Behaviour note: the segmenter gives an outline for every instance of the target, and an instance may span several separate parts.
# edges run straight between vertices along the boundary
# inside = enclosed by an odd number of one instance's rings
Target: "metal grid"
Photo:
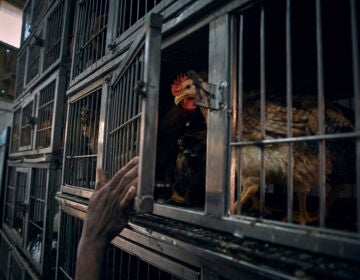
[[[20,128],[21,112],[21,108],[14,112],[13,123],[12,128],[11,147],[11,152],[13,153],[18,152],[20,137]]]
[[[41,263],[43,262],[43,250],[42,246],[44,231],[44,223],[46,200],[46,189],[48,185],[47,180],[48,169],[44,168],[34,168],[32,175],[32,181],[29,200],[29,210],[28,223],[26,247],[30,254],[36,262]]]
[[[60,1],[58,5],[50,14],[47,20],[46,33],[45,39],[44,62],[44,72],[48,68],[55,62],[59,59],[60,55],[61,46],[61,42],[64,18],[63,14],[64,6],[64,1]]]
[[[8,170],[6,190],[5,204],[4,215],[4,222],[10,227],[12,227],[13,223],[14,212],[15,204],[15,187],[16,173],[16,169],[13,167],[9,167]]]
[[[56,80],[55,80],[41,90],[39,95],[38,114],[37,118],[36,141],[36,148],[41,149],[50,146],[51,142],[52,122],[53,124],[54,106],[55,92]]]
[[[11,249],[11,247],[10,245],[1,234],[0,241],[0,278],[2,279],[6,279],[7,275],[8,265],[9,257],[9,253]]]
[[[78,8],[75,36],[75,49],[72,72],[72,78],[74,78],[87,68],[104,56],[106,48],[106,38],[108,19],[108,12],[109,0],[103,0],[99,1],[95,0],[84,0],[78,2],[77,10]]]
[[[83,220],[79,219],[64,212],[61,213],[61,218],[59,238],[59,244],[57,274],[57,280],[68,279],[74,279],[75,275],[76,257],[77,248],[80,238],[83,225]]]
[[[23,276],[24,270],[19,261],[13,254],[10,255],[9,266],[9,273],[8,275],[9,279],[23,279]]]
[[[15,97],[19,97],[21,95],[24,88],[25,68],[24,66],[26,61],[26,49],[20,54],[19,55],[16,70],[16,82],[15,93]]]
[[[64,184],[75,186],[91,189],[95,189],[96,167],[97,157],[98,135],[101,98],[101,89],[98,89],[90,94],[70,104],[69,109],[66,147],[64,169]]]
[[[40,71],[40,55],[41,49],[40,42],[37,42],[37,40],[35,37],[35,41],[29,48],[29,55],[27,71],[26,79],[26,83],[28,83],[38,75]],[[43,35],[38,35],[40,41],[42,36]]]
[[[133,157],[139,154],[140,126],[141,114],[141,97],[132,90],[136,82],[143,79],[142,75],[143,71],[144,52],[142,50],[136,57],[131,65],[117,82],[112,87],[110,94],[109,110],[108,127],[109,134],[108,139],[108,157],[106,165],[106,169],[110,176],[113,176],[119,168],[123,166]]]
[[[142,260],[138,257],[134,255],[128,253],[112,245],[108,250],[107,254],[107,258],[104,279],[109,279],[116,280],[114,279],[129,280],[141,279],[154,280],[174,280],[181,279],[172,275],[172,274],[162,270],[149,263]]]
[[[236,32],[234,55],[237,62],[234,71],[237,75],[236,92],[233,98],[233,121],[231,131],[231,142],[232,156],[230,178],[232,187],[229,205],[241,194],[243,204],[247,201],[252,206],[258,206],[258,211],[253,212],[246,210],[246,204],[236,209],[234,214],[268,219],[289,223],[299,223],[299,214],[295,215],[294,210],[301,206],[299,193],[313,189],[307,197],[305,206],[310,216],[317,218],[304,223],[321,227],[330,227],[345,231],[359,231],[359,213],[355,214],[359,206],[359,182],[355,172],[359,167],[359,147],[354,143],[359,142],[358,87],[358,76],[359,66],[356,58],[359,52],[357,27],[358,23],[354,1],[341,2],[311,1],[276,1],[263,2],[241,12],[238,16],[234,25]],[[355,103],[354,110],[340,106],[334,107],[332,101],[348,99]],[[343,188],[350,188],[350,193],[337,208],[334,202]],[[343,24],[336,25],[337,32],[333,32],[335,26],[330,20],[335,14],[339,18],[344,18]],[[332,58],[340,50],[345,54],[338,60]],[[337,221],[328,216],[333,206]],[[259,185],[258,191],[250,191],[254,185]],[[279,208],[269,212],[269,206]],[[303,16],[305,11],[308,15],[305,20]],[[294,198],[294,193],[298,194],[298,199]],[[346,154],[345,159],[340,153]]]
[[[15,199],[15,200],[13,220],[13,227],[22,238],[24,233],[25,227],[24,229],[25,223],[25,215],[27,210],[26,199],[27,182],[28,178],[28,173],[26,172],[18,171],[17,170],[16,175]]]
[[[33,25],[37,25],[38,23],[41,19],[43,15],[43,13],[47,6],[47,0],[33,0],[33,17],[32,19]]]
[[[148,0],[144,1],[138,0],[125,0],[127,1],[122,1],[117,5],[119,5],[118,10],[118,14],[116,30],[116,36],[120,36],[123,33],[145,15],[158,4],[162,1],[160,0]]]
[[[20,139],[20,146],[23,147],[29,147],[32,143],[32,138],[33,126],[34,124],[32,123],[33,117],[33,102],[30,102],[29,104],[25,106],[22,110],[21,126]]]

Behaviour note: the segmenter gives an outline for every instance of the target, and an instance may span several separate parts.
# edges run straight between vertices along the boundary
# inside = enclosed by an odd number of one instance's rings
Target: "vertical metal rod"
[[[286,81],[287,107],[287,136],[288,138],[292,137],[292,63],[291,40],[291,0],[287,0],[286,3]],[[287,182],[287,219],[290,224],[292,222],[293,200],[293,144],[289,142],[288,147],[288,159]]]
[[[140,0],[137,0],[137,12],[136,21],[138,21],[140,17]]]
[[[359,59],[360,61],[359,48],[359,41],[358,34],[359,34],[357,7],[358,4],[356,0],[350,0],[351,29],[352,48],[353,76],[354,98],[355,127],[356,131],[359,132],[360,130],[360,66]],[[356,193],[357,215],[357,229],[359,235],[360,233],[360,173],[356,171]],[[358,136],[356,139],[356,170],[360,170],[360,139]]]
[[[261,140],[265,139],[265,121],[266,91],[265,62],[265,15],[264,6],[261,6],[260,15],[260,97],[261,109],[260,113],[261,131]],[[264,145],[261,145],[261,160],[260,183],[260,215],[262,218],[264,214],[265,200],[265,184],[266,180],[265,175],[265,149]]]
[[[126,24],[125,20],[126,18],[127,6],[126,8],[127,1],[124,1],[123,11],[122,26],[121,34],[125,31],[127,27],[126,28]]]
[[[322,32],[321,15],[321,0],[316,0],[316,33],[317,55],[318,94],[318,98],[319,118],[318,123],[319,135],[325,134],[324,133],[325,108],[324,101],[324,97],[323,60]],[[326,189],[325,166],[325,140],[321,140],[318,145],[319,147],[319,215],[320,227],[325,227],[325,201]]]
[[[133,0],[130,0],[129,16],[129,27],[131,26],[133,21],[132,22],[133,16],[133,12],[132,14],[133,6]]]
[[[244,96],[243,87],[243,75],[244,43],[244,18],[243,14],[240,15],[239,38],[239,43],[238,64],[238,68],[239,66],[238,73],[238,110],[237,121],[238,129],[237,133],[238,135],[239,141],[243,141],[242,129],[243,131],[243,94]],[[241,209],[242,205],[240,205],[240,201],[242,190],[242,168],[241,164],[242,152],[242,146],[234,149],[238,149],[237,168],[237,176],[238,180],[237,185],[238,200],[237,215],[241,214]]]

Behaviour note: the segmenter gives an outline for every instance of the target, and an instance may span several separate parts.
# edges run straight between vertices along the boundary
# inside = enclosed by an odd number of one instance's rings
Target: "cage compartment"
[[[54,113],[55,109],[55,95],[56,79],[48,85],[42,89],[39,93],[37,111],[37,122],[36,120],[37,125],[36,132],[36,143],[35,148],[40,150],[49,147],[51,143],[52,130]]]
[[[15,94],[15,98],[19,97],[23,92],[25,79],[26,60],[27,52],[27,48],[21,48],[23,49],[19,51],[17,60],[16,75]]]
[[[9,154],[18,152],[19,147],[19,143],[20,139],[19,140],[20,128],[21,112],[21,108],[18,109],[14,111],[14,112],[12,128],[11,137],[10,152],[11,153]]]
[[[1,257],[0,268],[0,275],[1,279],[10,279],[27,280],[31,280],[29,279],[35,280],[40,279],[38,274],[31,268],[23,257],[19,253],[11,242],[6,236],[2,230],[0,230],[0,253]]]
[[[154,195],[158,203],[173,205],[200,210],[204,210],[205,192],[205,172],[207,125],[203,112],[208,109],[199,106],[195,109],[187,111],[182,104],[176,105],[171,91],[173,86],[182,85],[182,77],[192,70],[196,71],[206,80],[208,71],[209,27],[205,26],[177,40],[162,50],[162,55],[160,77],[159,116],[157,148],[156,177]]]
[[[4,221],[3,226],[6,234],[16,245],[16,250],[21,251],[27,263],[42,276],[46,277],[50,277],[54,272],[57,238],[57,231],[58,225],[54,219],[56,208],[54,195],[59,185],[60,174],[58,169],[49,167],[53,165],[47,163],[34,165],[33,167],[19,167],[19,164],[14,164],[10,162],[8,169],[8,180],[6,186],[5,198]]]
[[[141,162],[139,168],[142,175],[137,190],[134,206],[137,211],[152,211],[153,203],[153,192],[154,174],[156,129],[158,102],[159,72],[158,74],[160,54],[162,15],[150,14],[147,18],[142,29],[132,43],[130,48],[127,52],[119,67],[114,73],[114,77],[109,88],[109,97],[106,129],[107,143],[107,148],[105,151],[105,167],[111,177],[114,175],[120,167],[124,166],[131,158],[137,155],[148,160]]]
[[[65,103],[64,99],[65,91],[65,74],[63,70],[58,70],[53,73],[28,95],[23,103],[18,105],[15,112],[13,122],[10,156],[27,155],[36,155],[42,153],[51,153],[60,148],[62,144],[63,122],[63,116]],[[58,126],[58,130],[53,128]]]
[[[102,88],[100,87],[87,92],[85,96],[74,100],[69,103],[67,122],[66,147],[64,158],[64,162],[63,185],[67,186],[66,190],[69,191],[78,189],[91,190],[95,190],[96,171],[98,147],[98,137],[101,105]],[[86,196],[86,192],[82,195]]]
[[[46,21],[46,28],[44,42],[44,46],[43,71],[45,71],[60,59],[62,48],[63,42],[65,17],[64,11],[66,8],[66,1],[62,0],[57,2],[47,16]],[[69,16],[68,22],[71,18]],[[63,50],[64,52],[69,50]]]
[[[137,279],[141,278],[148,279],[198,279],[200,273],[195,268],[191,268],[175,260],[172,260],[154,252],[150,252],[135,244],[119,238],[115,238],[112,243],[107,249],[103,275],[103,279]],[[83,225],[84,212],[64,206],[61,212],[61,222],[59,240],[57,279],[74,279],[76,266],[76,253]]]
[[[33,35],[30,39],[28,50],[29,53],[27,62],[26,79],[26,84],[28,84],[39,75],[42,70],[41,68],[42,56],[42,51],[44,43],[43,32],[40,30],[38,33]]]
[[[238,52],[235,56],[238,60],[238,71],[241,81],[238,85],[238,93],[234,108],[240,112],[235,118],[233,139],[238,139],[242,142],[268,140],[269,144],[257,148],[252,144],[241,144],[235,148],[241,154],[242,160],[237,163],[243,165],[241,181],[249,186],[250,176],[258,177],[257,185],[262,175],[266,185],[259,192],[265,194],[271,204],[271,198],[275,199],[271,206],[282,204],[286,211],[286,204],[276,199],[281,197],[286,200],[286,190],[281,184],[287,185],[286,173],[291,172],[294,179],[290,179],[291,187],[297,193],[301,187],[311,189],[318,185],[324,188],[329,187],[319,179],[325,175],[329,185],[336,185],[330,193],[327,207],[330,208],[334,188],[349,188],[355,189],[355,146],[354,142],[355,134],[348,138],[346,134],[354,132],[354,115],[352,108],[334,104],[334,101],[346,101],[353,102],[351,51],[350,20],[349,4],[334,5],[331,1],[317,8],[313,2],[294,3],[290,6],[285,7],[285,1],[259,5],[240,14],[238,18]],[[330,35],[333,25],[330,17],[336,12],[339,17],[344,19],[336,28],[337,32]],[[282,143],[271,139],[288,138],[299,138],[289,140],[290,144]],[[342,49],[343,57],[334,60],[332,54]],[[320,42],[324,49],[320,55],[324,61],[320,64],[318,52]],[[306,24],[301,16],[305,10],[310,12]],[[321,35],[317,35],[316,24],[323,26]],[[348,207],[348,212],[345,216],[351,215],[356,204]],[[308,193],[313,197],[318,197],[319,189]],[[312,136],[330,134],[327,140]],[[248,172],[248,168],[258,170],[258,175]],[[296,204],[297,200],[291,198],[290,204]],[[313,204],[315,200],[309,197],[308,202]],[[301,42],[306,42],[307,47],[300,46]],[[255,163],[264,154],[264,163],[260,160]],[[345,162],[341,153],[347,154]],[[287,158],[292,158],[291,167]],[[352,216],[353,224],[357,218]],[[308,177],[306,173],[315,173]],[[260,195],[261,199],[265,199],[265,195]],[[285,121],[291,116],[292,121]],[[321,125],[322,132],[317,131]],[[246,157],[253,159],[247,162]],[[291,10],[286,14],[286,8]],[[337,79],[333,77],[338,72]],[[243,191],[238,187],[237,192]],[[334,44],[334,35],[337,39]],[[356,198],[350,195],[349,199]],[[346,167],[340,165],[350,164]]]
[[[159,0],[141,1],[139,0],[135,1],[131,0],[123,1],[116,6],[115,24],[114,24],[113,28],[115,32],[115,37],[119,37],[124,33],[147,14],[156,6],[163,1]]]
[[[73,79],[102,58],[105,54],[106,50],[106,39],[108,20],[109,1],[107,0],[100,1],[90,0],[86,0],[84,1],[78,1],[76,9],[76,17],[74,45],[74,59],[72,65],[72,71],[71,78]]]

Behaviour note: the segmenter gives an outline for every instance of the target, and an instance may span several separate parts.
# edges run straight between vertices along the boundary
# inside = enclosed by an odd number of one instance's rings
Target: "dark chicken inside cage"
[[[355,96],[352,54],[360,50],[353,50],[352,40],[354,36],[351,32],[351,11],[349,2],[331,1],[268,1],[239,12],[235,26],[237,47],[233,51],[237,61],[236,72],[238,76],[233,104],[232,140],[231,193],[230,203],[233,213],[308,224],[317,224],[354,231],[356,223],[356,198],[354,194],[356,189],[356,175],[355,140],[359,137],[355,130],[355,115],[354,110]]]
[[[207,80],[209,37],[209,28],[206,26],[179,40],[162,51],[159,109],[159,117],[156,172],[155,197],[159,203],[168,203],[184,207],[203,208],[205,199],[205,178],[207,129],[206,118],[206,109],[202,108],[194,103],[199,97],[199,92],[193,81],[188,74],[188,70],[194,70],[202,74],[203,79]]]

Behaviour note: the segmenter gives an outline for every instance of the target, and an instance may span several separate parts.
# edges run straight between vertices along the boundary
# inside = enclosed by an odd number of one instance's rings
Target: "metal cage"
[[[35,26],[40,22],[43,16],[48,4],[48,1],[46,0],[34,0],[32,4],[33,5],[32,12],[32,24]]]
[[[25,167],[18,163],[9,162],[8,173],[5,196],[5,203],[3,227],[5,233],[16,249],[16,254],[22,254],[21,262],[26,264],[29,269],[35,271],[34,275],[38,274],[44,277],[51,277],[54,272],[56,251],[57,235],[57,225],[54,219],[56,208],[54,195],[59,185],[60,174],[55,164],[47,163],[32,163],[33,167]]]
[[[293,223],[303,223],[320,230],[325,228],[338,229],[337,233],[332,232],[333,236],[347,236],[350,240],[354,237],[351,232],[359,232],[359,198],[356,194],[360,183],[355,170],[359,168],[358,146],[359,134],[358,126],[359,120],[358,110],[359,88],[356,70],[359,66],[356,61],[359,53],[356,10],[353,2],[297,1],[282,1],[278,3],[271,2],[267,3],[263,2],[239,13],[233,23],[234,35],[230,37],[234,45],[231,51],[234,62],[232,70],[237,79],[233,86],[232,105],[232,123],[229,148],[232,152],[229,176],[231,184],[229,205],[231,210],[234,201],[241,198],[242,208],[237,207],[235,214],[247,217],[259,217],[266,220],[279,221],[284,227]],[[244,204],[249,198],[253,205],[259,202],[259,212],[248,212]],[[336,26],[338,32],[332,32],[335,28],[331,19],[334,14],[345,20]],[[315,123],[315,130],[305,123],[308,112]],[[334,60],[333,55],[340,50],[344,55]],[[306,20],[302,17],[305,10],[308,15]],[[335,37],[338,44],[331,44]],[[260,191],[251,190],[253,186]],[[300,214],[294,214],[297,208]],[[348,256],[353,255],[349,250]],[[271,212],[270,208],[277,208]]]
[[[15,205],[15,186],[16,170],[13,166],[8,168],[7,177],[7,182],[5,190],[6,196],[5,195],[4,208],[4,217],[3,221],[9,225],[11,228],[13,225],[13,220]]]
[[[96,89],[79,99],[75,99],[69,103],[67,122],[66,147],[64,158],[64,167],[63,184],[65,185],[79,187],[91,190],[95,189],[96,170],[98,143],[98,136],[100,115],[102,88]]]
[[[50,146],[51,142],[52,130],[53,121],[55,108],[54,107],[55,99],[56,79],[40,91],[38,99],[37,116],[36,141],[36,149],[42,149]]]
[[[60,58],[61,47],[62,43],[63,28],[64,20],[64,15],[65,1],[60,1],[53,10],[47,17],[46,30],[44,52],[44,58],[43,71],[47,70],[54,63]]]
[[[10,152],[13,153],[17,152],[19,148],[20,134],[20,128],[21,112],[21,108],[19,109],[17,109],[14,113],[12,129],[11,142],[11,147]]]
[[[139,211],[151,211],[153,202],[152,193],[153,192],[155,152],[156,132],[156,126],[157,118],[156,113],[158,106],[158,93],[159,77],[158,72],[160,53],[160,45],[162,17],[154,14],[150,14],[144,27],[141,33],[133,43],[126,56],[119,67],[118,71],[115,72],[113,80],[109,88],[109,96],[107,122],[107,149],[105,152],[105,167],[111,177],[118,169],[123,166],[135,155],[140,155],[144,160],[140,162],[140,169],[143,175],[140,180],[135,206]]]
[[[105,55],[106,47],[106,37],[108,21],[108,17],[109,1],[107,0],[98,1],[92,0],[84,0],[82,1],[78,1],[76,9],[77,7],[75,30],[73,62],[72,67],[72,74],[71,76],[73,79],[81,73],[99,60]]]
[[[26,58],[26,53],[27,55],[26,48],[19,52],[17,63],[17,65],[22,65],[22,67],[18,66],[16,68],[16,80],[15,93],[15,97],[19,97],[22,93],[24,88],[25,71],[26,67],[25,68]]]
[[[32,146],[33,142],[33,138],[34,126],[33,119],[34,121],[33,112],[34,108],[33,107],[34,103],[35,102],[31,101],[29,103],[22,108],[21,121],[19,143],[19,150],[30,150]]]
[[[42,33],[39,33],[36,38],[34,36],[34,41],[29,47],[29,56],[28,60],[27,69],[26,82],[27,84],[33,80],[36,76],[40,74],[41,69],[40,65],[41,61],[41,51],[42,45],[43,43],[39,41],[42,40]]]
[[[58,251],[57,262],[56,279],[74,279],[75,275],[76,263],[76,255],[78,243],[80,239],[83,223],[82,219],[77,218],[65,212],[61,211],[60,229],[59,236]]]
[[[161,2],[161,0],[149,0],[145,1],[135,0],[126,0],[119,3],[117,8],[116,24],[115,28],[116,32],[116,38],[122,34],[138,21],[151,11],[155,6]]]

